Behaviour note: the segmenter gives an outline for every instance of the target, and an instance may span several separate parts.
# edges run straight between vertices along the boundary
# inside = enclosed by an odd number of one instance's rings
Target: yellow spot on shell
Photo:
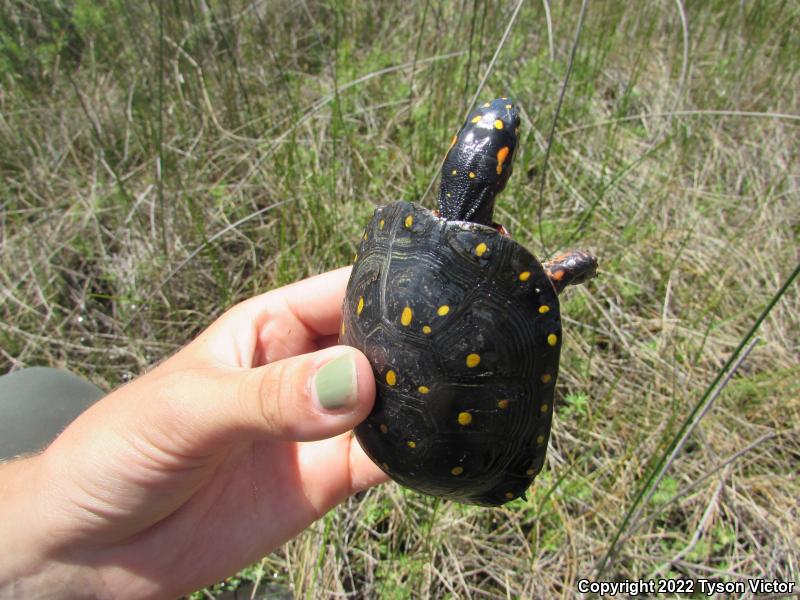
[[[365,241],[368,240],[368,232],[365,232],[363,236],[363,238]]]
[[[440,316],[444,316],[448,314],[451,308],[447,305],[441,305],[437,310],[437,314]]]
[[[489,102],[485,102],[483,105],[483,107],[487,108],[491,106],[491,103]]]
[[[519,274],[519,280],[524,282],[528,280],[529,279],[531,275],[530,271],[525,271]]]
[[[542,413],[546,413],[548,411],[549,407],[549,405],[545,403],[543,403],[540,408],[540,410]]]
[[[497,118],[494,122],[494,127],[499,130],[502,130],[504,125],[502,120],[498,119]]]
[[[480,356],[475,353],[470,353],[466,358],[466,363],[467,367],[472,368],[476,367],[480,362]]]
[[[469,178],[472,179],[476,178],[476,174],[473,172],[469,172]]]
[[[358,255],[359,254],[355,253],[353,259],[353,263],[356,263],[358,259]]]
[[[423,333],[426,334],[426,335],[431,333],[431,327],[427,325],[424,325],[422,328]]]
[[[543,444],[545,440],[545,438],[543,435],[539,435],[536,439],[536,443],[539,445]]]
[[[388,427],[384,424],[380,424],[379,428],[381,432],[381,433],[386,434],[388,431]]]
[[[383,229],[385,224],[385,220],[383,219],[381,219],[379,223],[379,227],[381,230]]]
[[[462,474],[464,470],[462,466],[458,466],[451,469],[451,474],[455,476]]]
[[[401,323],[404,327],[410,325],[412,318],[412,310],[407,305],[403,310],[401,316]]]
[[[468,412],[464,411],[459,414],[457,418],[459,425],[465,426],[471,424],[472,420],[472,415]]]
[[[451,148],[456,144],[457,140],[457,135],[454,135],[449,148],[448,151],[449,153],[449,149],[453,149]]]
[[[509,109],[513,108],[513,105],[511,104],[506,104],[505,108]]]
[[[457,169],[453,169],[450,174],[454,176],[457,175]]]
[[[548,305],[543,305],[539,307],[538,312],[542,314],[549,312],[550,308]]]
[[[504,145],[497,153],[496,158],[498,162],[496,169],[497,174],[501,174],[503,165],[508,156],[510,152],[510,148]]]
[[[480,257],[485,253],[487,249],[487,245],[485,243],[481,242],[475,248],[475,252],[478,257]]]
[[[418,391],[422,394],[426,394],[430,391],[428,387],[424,386],[419,386]]]
[[[505,409],[509,406],[509,401],[506,399],[502,399],[504,400],[499,400],[497,404],[499,409]]]
[[[364,306],[364,300],[363,296],[360,296],[358,302],[356,310],[357,315],[360,315],[363,310]]]
[[[558,342],[558,338],[556,334],[550,334],[548,335],[547,340],[548,345],[552,346],[556,346]]]
[[[471,119],[471,123],[477,123],[481,121],[482,117],[481,115],[477,115]]]
[[[395,372],[393,370],[389,370],[386,374],[386,381],[388,385],[393,386],[396,384],[397,377]]]
[[[404,224],[406,228],[411,228],[413,224],[413,215],[407,215],[404,221]]]
[[[514,498],[514,494],[510,491],[505,493],[505,497],[508,499],[512,499]]]
[[[546,373],[542,375],[541,378],[542,383],[547,383],[551,381],[552,377],[549,373]]]
[[[451,196],[452,198],[452,194],[449,192],[447,192],[446,195],[446,197],[450,198]]]
[[[416,443],[413,441],[408,441],[407,444],[409,448],[413,449],[416,447]]]
[[[526,470],[526,475],[530,476],[534,475],[535,472],[533,468],[530,468]]]

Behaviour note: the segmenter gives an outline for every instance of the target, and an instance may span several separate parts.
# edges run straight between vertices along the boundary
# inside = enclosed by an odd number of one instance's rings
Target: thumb
[[[367,417],[374,403],[375,383],[370,363],[361,352],[348,346],[336,346],[326,349],[277,361],[257,368],[221,368],[195,367],[172,369],[169,361],[152,372],[111,394],[106,402],[101,402],[87,412],[117,411],[115,416],[105,418],[118,423],[127,434],[145,429],[147,439],[158,445],[164,444],[188,455],[212,453],[227,444],[252,440],[310,441],[333,437],[352,429]]]
[[[201,425],[196,431],[207,430],[211,438],[222,437],[218,441],[240,441],[244,438],[307,441],[329,438],[350,430],[366,418],[372,408],[375,395],[375,385],[371,367],[365,356],[358,350],[345,346],[337,346],[327,349],[278,361],[253,369],[231,369],[213,381],[201,376],[198,381],[211,405],[206,416],[211,417],[213,433]],[[194,415],[202,420],[205,410],[198,411],[195,404]]]

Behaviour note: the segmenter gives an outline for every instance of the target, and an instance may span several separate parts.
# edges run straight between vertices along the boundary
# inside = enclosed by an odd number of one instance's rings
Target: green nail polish
[[[357,398],[357,386],[355,366],[352,353],[348,353],[333,360],[322,367],[317,371],[314,381],[314,387],[319,404],[326,410],[334,410],[355,405]]]

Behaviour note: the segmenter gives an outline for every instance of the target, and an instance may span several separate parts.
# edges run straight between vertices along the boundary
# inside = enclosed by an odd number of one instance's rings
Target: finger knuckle
[[[291,416],[289,406],[297,397],[298,390],[293,371],[288,365],[278,362],[265,369],[264,375],[259,382],[259,404],[264,425],[269,431],[277,433],[287,433],[290,428]]]

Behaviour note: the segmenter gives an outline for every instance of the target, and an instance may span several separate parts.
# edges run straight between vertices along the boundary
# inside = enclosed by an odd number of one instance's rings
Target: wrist
[[[0,566],[0,598],[13,597],[73,597],[89,593],[90,588],[81,572],[81,568],[54,560],[50,552],[56,532],[48,530],[47,519],[43,518],[43,500],[45,489],[42,485],[41,462],[40,455],[0,465],[0,538],[3,550]]]

